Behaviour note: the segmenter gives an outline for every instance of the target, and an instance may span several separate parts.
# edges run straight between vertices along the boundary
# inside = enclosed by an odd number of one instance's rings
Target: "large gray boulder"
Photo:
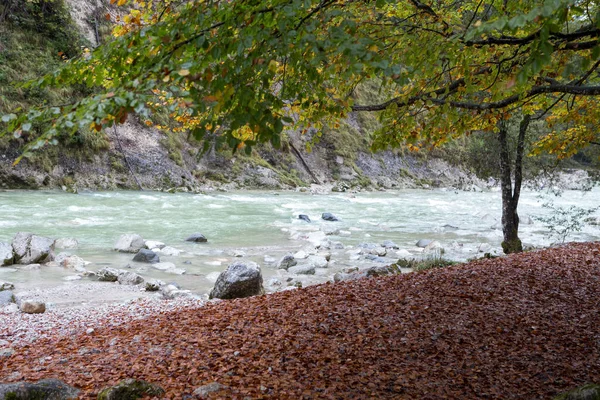
[[[11,245],[11,244],[3,242],[0,242],[0,266],[5,266],[14,264],[13,263],[14,258],[13,249]]]
[[[139,262],[150,263],[159,263],[160,261],[158,254],[157,254],[151,250],[145,249],[140,249],[136,254],[133,259],[133,261]]]
[[[38,314],[43,313],[46,311],[46,307],[45,303],[29,300],[25,300],[21,302],[20,308],[21,312],[29,314]]]
[[[114,246],[114,250],[119,252],[132,253],[137,253],[140,249],[147,248],[144,239],[140,235],[136,234],[125,234],[120,236]]]
[[[207,239],[203,234],[199,233],[194,233],[187,238],[185,240],[190,242],[203,243],[207,242]]]
[[[12,246],[15,258],[15,262],[21,264],[43,263],[51,261],[54,259],[54,239],[40,236],[25,232],[18,232],[13,239]]]
[[[214,286],[209,295],[210,299],[214,298],[225,299],[241,298],[264,294],[263,281],[260,266],[254,262],[244,262],[238,261],[229,265],[227,269],[220,274]]]
[[[64,383],[56,379],[45,379],[37,382],[0,383],[0,400],[10,399],[19,400],[41,399],[46,400],[64,400],[77,399],[79,394],[79,390]]]
[[[315,270],[315,266],[313,265],[297,265],[299,266],[289,267],[288,272],[299,275],[314,275],[316,271]]]

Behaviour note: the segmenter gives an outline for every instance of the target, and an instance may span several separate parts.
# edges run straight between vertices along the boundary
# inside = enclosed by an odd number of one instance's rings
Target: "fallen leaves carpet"
[[[99,389],[128,377],[140,378],[163,386],[169,398],[189,398],[196,387],[214,381],[230,387],[214,397],[226,398],[367,399],[547,399],[564,390],[588,382],[600,382],[600,243],[583,243],[418,273],[334,284],[327,284],[260,297],[220,302],[200,309],[160,315],[116,328],[95,330],[94,334],[41,340],[16,350],[13,356],[0,359],[0,382],[17,370],[25,381],[56,377],[83,390],[84,397],[93,398]]]

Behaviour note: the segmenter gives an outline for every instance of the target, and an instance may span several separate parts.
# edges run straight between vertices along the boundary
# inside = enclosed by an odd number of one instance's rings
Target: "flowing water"
[[[275,269],[272,260],[306,247],[308,242],[297,237],[312,230],[341,230],[328,237],[333,241],[342,243],[346,249],[332,250],[332,267],[311,278],[314,282],[328,280],[336,270],[364,262],[350,258],[348,249],[363,242],[380,243],[384,240],[391,240],[415,256],[422,256],[415,244],[421,238],[438,240],[445,249],[445,257],[461,260],[484,255],[477,250],[482,243],[488,244],[498,253],[502,236],[499,221],[501,210],[500,193],[496,191],[475,193],[441,190],[404,190],[368,193],[315,195],[292,192],[238,192],[205,194],[169,194],[157,192],[91,192],[74,195],[61,192],[27,191],[0,191],[0,241],[10,242],[17,231],[25,231],[54,238],[76,237],[81,245],[76,249],[67,251],[91,262],[89,269],[96,270],[104,266],[121,268],[130,263],[144,275],[177,282],[186,289],[206,293],[212,286],[217,275],[234,259],[232,251],[242,249],[247,258],[260,263],[266,281],[271,277],[287,278],[286,273]],[[137,233],[146,239],[157,240],[183,251],[179,257],[162,256],[160,260],[171,262],[188,272],[182,276],[170,275],[130,261],[133,255],[111,251],[119,235],[126,233]],[[545,246],[552,242],[547,230],[535,217],[549,215],[549,210],[543,207],[538,193],[524,192],[520,202],[519,213],[525,223],[533,216],[533,224],[521,224],[520,235],[526,245]],[[57,267],[25,272],[16,268],[0,268],[0,278],[25,286],[52,286],[64,284],[64,278],[74,273]],[[553,201],[560,206],[598,207],[600,198],[600,188],[590,192],[568,191]],[[585,225],[582,231],[569,236],[570,241],[591,241],[600,239],[599,226]],[[209,243],[197,244],[183,241],[193,232],[201,232],[209,239]],[[331,212],[340,218],[339,222],[322,221],[320,217],[322,212]],[[308,214],[313,221],[309,224],[297,218],[299,214]],[[390,259],[399,258],[395,253],[388,253]]]

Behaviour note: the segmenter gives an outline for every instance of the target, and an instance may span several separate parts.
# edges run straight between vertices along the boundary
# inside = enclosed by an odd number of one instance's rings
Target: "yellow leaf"
[[[118,0],[117,5],[119,6],[123,6],[126,2],[128,0]]]
[[[182,69],[178,71],[178,73],[179,75],[184,77],[189,75],[190,73],[191,72],[187,69]]]

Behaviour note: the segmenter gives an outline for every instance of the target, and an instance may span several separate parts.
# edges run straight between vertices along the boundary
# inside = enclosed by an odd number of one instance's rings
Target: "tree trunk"
[[[517,211],[522,182],[522,166],[525,142],[525,137],[531,118],[529,115],[525,115],[520,123],[517,144],[514,171],[514,188],[512,180],[511,163],[507,136],[508,132],[507,121],[501,121],[500,126],[499,140],[500,144],[500,173],[502,200],[502,217],[503,239],[502,246],[504,253],[508,254],[521,252],[523,250],[521,241],[518,236],[519,219]]]

